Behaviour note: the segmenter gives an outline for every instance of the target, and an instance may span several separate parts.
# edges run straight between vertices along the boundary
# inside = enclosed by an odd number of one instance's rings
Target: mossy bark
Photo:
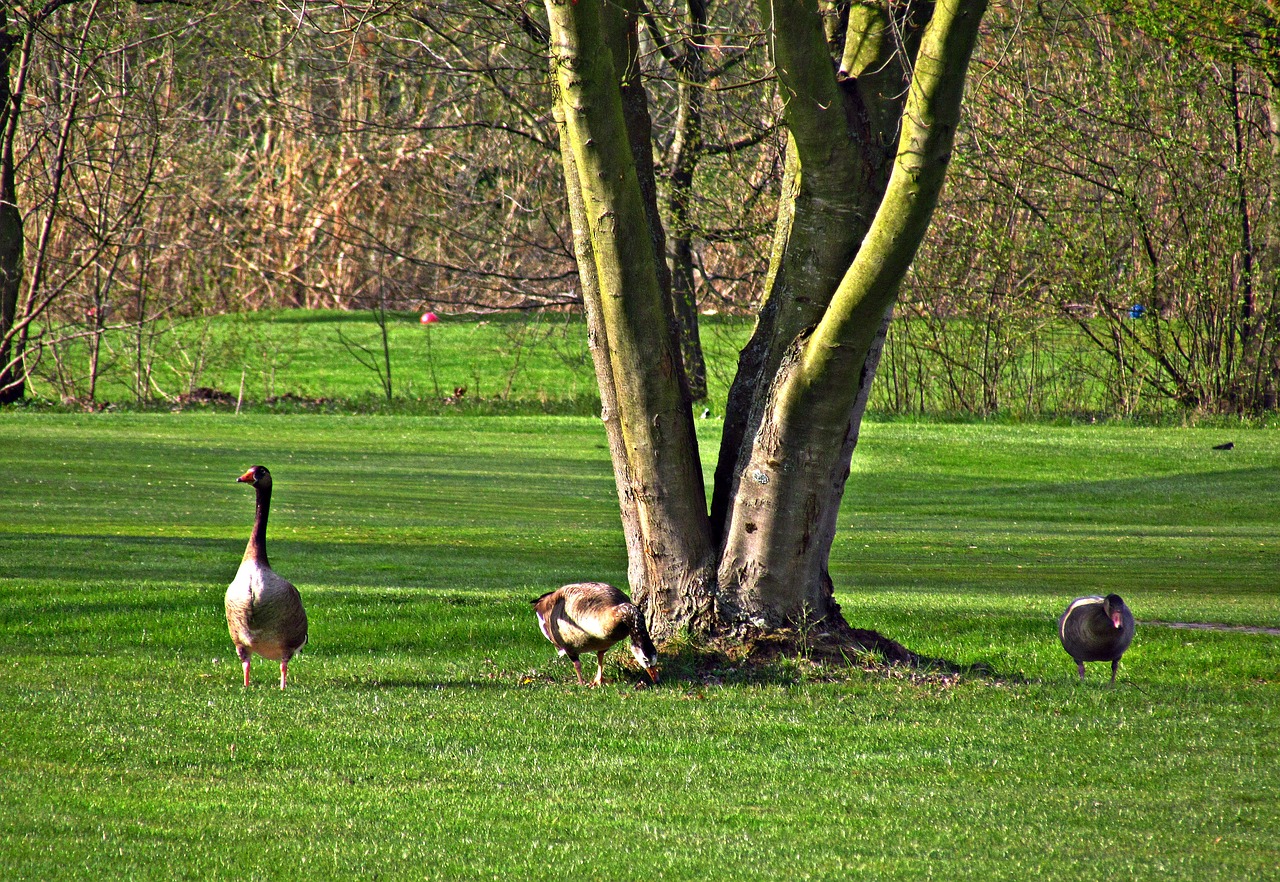
[[[903,90],[884,89],[884,84],[852,90],[849,139],[864,146],[860,196],[878,202],[872,215],[856,214],[859,242],[836,283],[822,282],[820,314],[793,333],[770,342],[777,362],[768,366],[770,381],[756,390],[729,487],[715,489],[727,497],[718,581],[721,619],[730,628],[778,628],[801,619],[843,625],[826,568],[840,504],[867,397],[898,288],[927,229],[949,162],[963,91],[965,73],[984,7],[982,0],[951,0],[936,4],[928,20],[907,22],[918,48],[908,66],[912,73],[899,114],[889,112]],[[800,177],[804,179],[811,154],[821,169],[831,151],[819,137],[808,135],[811,117],[821,105],[798,86],[787,110]],[[890,119],[898,119],[897,147],[887,183],[881,187],[874,172],[874,142],[883,137]],[[783,81],[804,56],[802,38],[776,27],[779,74]],[[874,65],[885,50],[868,50],[866,43],[889,31],[874,20],[857,36],[863,48],[852,57]],[[794,240],[774,251],[784,271]],[[817,65],[800,84],[822,81]],[[807,185],[823,192],[836,175]],[[771,296],[796,299],[796,284],[790,292],[774,291]],[[867,68],[883,77],[883,66]],[[857,83],[856,69],[844,71]]]

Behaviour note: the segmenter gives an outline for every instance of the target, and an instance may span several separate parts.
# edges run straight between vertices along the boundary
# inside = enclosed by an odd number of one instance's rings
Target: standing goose
[[[640,611],[621,590],[609,584],[598,582],[583,582],[563,586],[532,601],[542,632],[561,654],[569,657],[575,668],[579,684],[585,684],[579,657],[584,652],[596,652],[598,663],[597,675],[590,685],[599,687],[603,682],[603,660],[607,650],[625,637],[630,637],[630,648],[633,655],[654,682],[658,683],[657,653]]]
[[[1081,681],[1085,679],[1084,663],[1091,661],[1110,661],[1112,665],[1111,683],[1114,684],[1120,659],[1132,641],[1135,629],[1133,616],[1121,597],[1115,593],[1105,596],[1086,596],[1073,600],[1059,620],[1059,636],[1064,649],[1076,661]]]
[[[297,588],[270,568],[266,552],[266,532],[272,485],[271,475],[264,466],[254,466],[236,480],[254,486],[256,493],[256,513],[252,532],[239,568],[225,595],[225,608],[230,635],[243,666],[245,687],[250,685],[250,655],[255,652],[264,658],[280,661],[280,689],[286,688],[288,662],[307,641],[307,617]]]

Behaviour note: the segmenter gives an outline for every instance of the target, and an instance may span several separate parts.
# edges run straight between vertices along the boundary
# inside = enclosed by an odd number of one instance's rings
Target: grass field
[[[180,398],[192,388],[217,389],[225,398],[212,409],[231,410],[237,399],[247,412],[369,412],[410,414],[469,413],[588,415],[598,412],[599,402],[581,315],[547,313],[524,315],[445,315],[440,322],[424,328],[415,312],[387,314],[392,400],[387,401],[381,377],[368,364],[384,370],[380,329],[369,312],[287,309],[186,320],[149,341],[144,349],[151,380],[143,409],[209,407]],[[922,413],[952,419],[993,397],[1001,420],[1106,419],[1117,410],[1116,366],[1066,321],[1042,330],[1038,343],[1015,347],[1021,354],[1003,359],[1000,369],[982,367],[982,349],[936,354],[920,338],[920,320],[898,318],[891,333],[869,405],[876,414]],[[719,315],[700,318],[700,333],[708,370],[708,396],[697,407],[722,416],[739,352],[753,328],[748,318]],[[95,403],[136,409],[137,341],[126,329],[105,334]],[[47,402],[88,399],[86,341],[76,340],[56,359],[48,350],[40,357],[31,386],[34,397]],[[1147,423],[1198,424],[1228,419],[1189,411],[1141,382],[1131,368],[1123,385],[1124,413]],[[951,332],[962,338],[977,333],[964,319],[955,319]],[[1277,425],[1275,413],[1251,418],[1256,425]]]
[[[1276,431],[869,423],[864,430],[832,560],[840,601],[853,624],[880,629],[918,652],[974,667],[961,673],[823,669],[795,660],[761,670],[697,673],[672,662],[661,687],[638,691],[636,672],[613,665],[606,689],[582,690],[536,629],[527,600],[576,578],[626,579],[605,437],[593,418],[169,414],[75,415],[0,413],[0,871],[3,879],[953,879],[1280,879],[1280,636],[1239,630],[1180,630],[1151,621],[1280,626],[1280,435]],[[232,479],[255,461],[270,465],[277,480],[269,543],[273,565],[303,590],[312,636],[281,694],[272,664],[255,660],[253,688],[243,690],[223,619],[222,598],[249,533],[253,494]],[[1124,594],[1140,623],[1115,689],[1097,664],[1083,686],[1055,639],[1055,617],[1073,595],[1111,590]],[[700,421],[708,468],[717,421]]]
[[[296,409],[299,404],[322,399],[337,402],[332,409],[348,411],[354,407],[388,409],[380,376],[356,357],[385,370],[380,331],[371,313],[324,310],[287,310],[216,316],[176,325],[151,346],[152,394],[164,401],[195,387],[213,388],[243,401],[246,408],[262,410],[266,399],[287,399],[266,410]],[[417,412],[461,411],[571,413],[585,416],[598,411],[599,400],[582,316],[563,314],[448,316],[426,328],[415,313],[388,313],[387,325],[394,410]],[[738,352],[751,328],[745,318],[720,317],[706,320],[701,335],[709,364],[710,404],[721,414]],[[101,378],[94,397],[100,402],[128,404],[134,400],[136,349],[128,333],[110,332],[104,339]],[[51,381],[57,374],[52,356],[43,357],[31,388],[36,397],[56,401],[69,391],[78,399],[86,396],[88,363],[82,341],[67,348],[64,389]],[[457,405],[443,408],[439,402],[460,387],[467,389]]]

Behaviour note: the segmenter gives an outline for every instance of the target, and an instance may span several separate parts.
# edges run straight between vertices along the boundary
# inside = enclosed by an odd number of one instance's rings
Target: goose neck
[[[252,560],[266,565],[268,563],[266,547],[266,531],[269,513],[271,490],[270,485],[255,485],[256,499],[255,517],[251,534],[244,556],[244,560]]]

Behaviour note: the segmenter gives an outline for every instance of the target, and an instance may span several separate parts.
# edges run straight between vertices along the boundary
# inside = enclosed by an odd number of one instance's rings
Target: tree
[[[172,85],[166,76],[148,76],[143,84],[131,81],[146,64],[142,56],[151,44],[166,44],[181,30],[194,30],[202,15],[194,12],[182,27],[150,33],[137,29],[138,7],[163,4],[168,0],[43,0],[37,3],[0,5],[0,404],[24,398],[28,374],[45,346],[54,349],[71,340],[88,338],[90,399],[102,364],[102,337],[113,291],[120,288],[126,262],[146,263],[144,208],[156,182],[159,159],[157,95]],[[41,341],[38,323],[73,289],[81,295],[59,332]],[[144,313],[141,281],[136,288],[138,309]],[[23,107],[30,91],[33,106]],[[22,126],[28,115],[36,121]]]
[[[1270,152],[1266,79],[1244,68],[1244,55],[1227,57],[1222,8],[1199,3],[1129,4],[1125,13],[1106,13],[1106,0],[1050,0],[1035,4],[1000,4],[983,21],[989,57],[1000,57],[965,101],[968,120],[938,215],[944,221],[917,257],[898,308],[912,320],[895,322],[885,351],[896,402],[931,399],[955,410],[1057,410],[1258,412],[1274,406],[1280,356],[1274,216],[1275,161]],[[939,366],[933,385],[904,368],[913,355]],[[878,383],[873,405],[886,406],[884,383]],[[1192,34],[1176,28],[1194,12]]]
[[[707,375],[698,326],[699,293],[696,275],[700,269],[709,289],[711,281],[698,244],[752,242],[767,231],[752,221],[761,184],[774,181],[776,175],[759,175],[752,157],[760,152],[754,149],[777,131],[777,107],[759,100],[757,90],[741,87],[766,76],[756,69],[760,39],[749,22],[750,10],[735,4],[717,4],[715,18],[708,0],[690,0],[682,4],[670,3],[664,11],[649,3],[644,9],[642,34],[657,48],[641,57],[649,93],[654,97],[659,125],[665,115],[668,124],[653,144],[658,166],[661,214],[667,227],[672,294],[686,376],[694,400],[708,397]],[[719,99],[709,114],[705,112],[706,96],[714,91]],[[714,179],[719,200],[703,182]],[[743,173],[758,180],[755,186],[741,179]],[[726,50],[722,45],[728,38],[736,45]]]
[[[647,106],[635,80],[640,0],[546,0],[565,182],[592,344],[629,555],[629,581],[658,636],[682,631],[739,637],[808,622],[848,636],[828,571],[829,552],[865,404],[896,294],[930,221],[949,161],[971,54],[986,0],[848,3],[761,0],[759,10],[777,74],[788,138],[786,169],[767,281],[755,331],[742,354],[728,404],[711,502],[708,510],[669,284],[663,280],[663,234],[653,206]]]
[[[1280,4],[1273,0],[1233,0],[1229,4],[1207,0],[1159,0],[1137,5],[1110,0],[1103,0],[1102,7],[1109,10],[1121,27],[1144,32],[1155,42],[1164,44],[1171,56],[1203,65],[1202,78],[1214,82],[1230,110],[1230,159],[1221,165],[1232,180],[1232,215],[1224,226],[1237,234],[1233,270],[1226,273],[1231,289],[1227,297],[1202,298],[1207,301],[1190,320],[1193,344],[1134,338],[1131,342],[1153,358],[1178,401],[1189,406],[1257,413],[1276,408],[1280,394],[1280,341],[1274,331],[1280,321],[1280,295],[1275,280],[1277,257],[1276,233],[1264,223],[1274,214],[1275,195],[1280,189]],[[1267,136],[1271,153],[1269,186],[1261,197],[1250,190],[1249,140],[1252,126],[1245,103],[1253,93],[1265,98]],[[1199,349],[1200,359],[1184,357],[1185,351]]]
[[[89,11],[68,52],[71,57],[66,83],[67,107],[55,126],[49,166],[50,176],[43,221],[37,234],[35,251],[29,271],[27,266],[25,218],[19,203],[17,180],[17,139],[23,112],[23,99],[35,55],[36,37],[57,11],[80,0],[46,0],[26,7],[0,7],[0,127],[0,404],[21,400],[25,396],[26,380],[25,350],[31,324],[53,299],[40,291],[48,249],[66,173],[72,131],[80,106],[82,90],[93,53],[87,49],[89,25],[98,13],[98,0],[89,0]]]
[[[21,338],[16,328],[17,308],[22,283],[24,251],[24,223],[17,197],[15,143],[20,121],[26,75],[29,68],[34,31],[33,23],[21,30],[11,26],[8,7],[0,5],[0,90],[0,404],[22,399],[25,391],[25,376],[21,369]],[[42,10],[47,18],[60,4],[48,3]]]

